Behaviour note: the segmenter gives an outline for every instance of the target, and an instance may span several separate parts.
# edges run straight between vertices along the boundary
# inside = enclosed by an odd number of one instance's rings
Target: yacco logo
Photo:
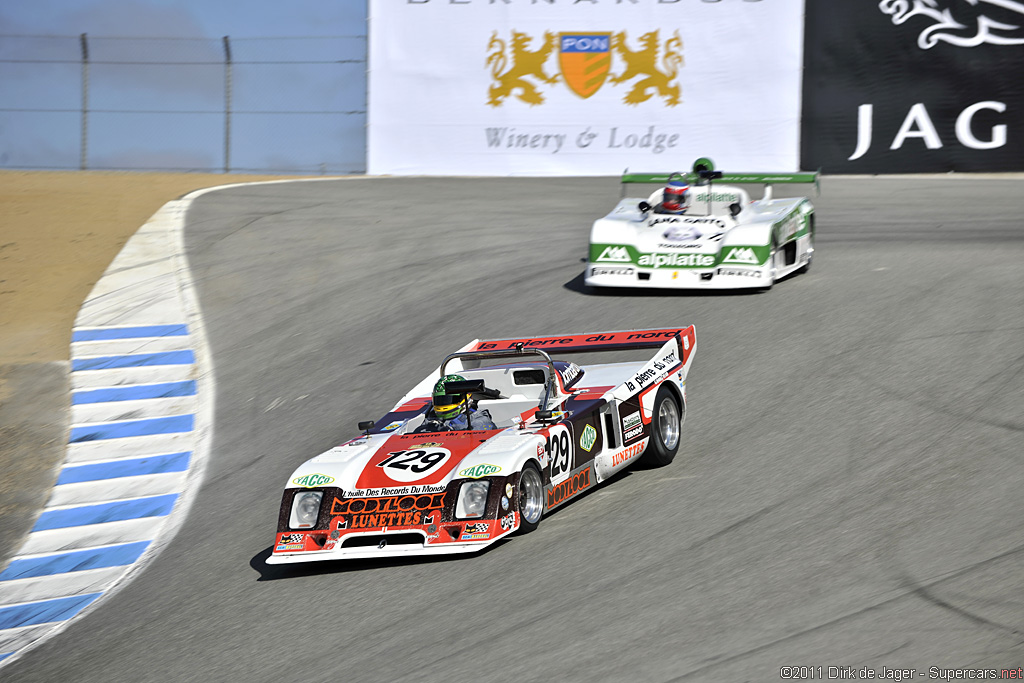
[[[673,107],[680,103],[680,86],[675,80],[683,63],[682,42],[678,30],[662,41],[658,29],[639,36],[639,49],[630,49],[626,32],[606,33],[566,32],[558,34],[546,30],[537,47],[533,49],[534,37],[526,33],[513,30],[507,41],[494,31],[488,44],[485,64],[490,70],[493,81],[489,88],[487,105],[500,108],[511,94],[528,105],[543,105],[545,98],[538,86],[542,84],[554,85],[560,81],[557,74],[549,75],[547,69],[553,53],[558,52],[557,62],[563,81],[571,92],[584,99],[591,97],[607,82],[616,85],[637,79],[622,100],[626,104],[637,105],[650,99],[656,94],[662,98],[664,106]],[[611,73],[614,65],[622,69],[617,73]]]
[[[759,264],[760,262],[752,248],[746,247],[738,247],[732,249],[723,260],[723,263],[734,263]]]
[[[334,482],[335,478],[330,476],[318,473],[312,473],[293,479],[292,483],[299,487],[310,488],[324,486]]]
[[[998,45],[1024,45],[1024,33],[1021,29],[1024,22],[1024,3],[1012,0],[881,0],[878,6],[882,13],[891,16],[893,25],[900,25],[916,17],[924,17],[932,23],[918,34],[917,46],[923,50],[929,49],[941,42],[960,47],[972,48],[983,44]]]
[[[459,476],[470,478],[480,478],[501,471],[501,467],[488,464],[478,464],[478,465],[464,469],[459,472]]]
[[[631,258],[626,248],[622,246],[607,246],[596,260],[599,262],[631,262]]]
[[[596,441],[597,433],[593,426],[587,424],[582,433],[580,439],[580,445],[583,450],[587,452],[590,452]]]

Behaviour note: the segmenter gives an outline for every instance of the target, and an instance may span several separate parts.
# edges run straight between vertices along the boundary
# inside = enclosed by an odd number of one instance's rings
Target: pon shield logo
[[[737,248],[733,248],[727,256],[723,259],[723,263],[732,263],[759,264],[760,262],[753,249],[746,247],[741,247]]]
[[[553,85],[563,82],[573,94],[584,99],[591,97],[607,82],[617,85],[637,79],[622,98],[622,103],[637,105],[658,96],[666,107],[676,107],[680,102],[681,90],[676,78],[683,63],[682,40],[677,30],[662,40],[657,29],[637,37],[638,49],[631,49],[626,31],[611,33],[568,32],[556,34],[546,30],[540,39],[515,29],[507,40],[494,31],[488,43],[485,64],[489,69],[493,81],[488,90],[487,104],[493,107],[502,107],[510,96],[532,106],[544,104],[545,97],[540,88],[541,84]],[[558,67],[562,74],[552,73]]]
[[[631,259],[628,250],[622,246],[613,247],[613,245],[605,248],[597,260],[599,262],[631,262]]]
[[[293,479],[292,483],[299,487],[310,488],[325,486],[334,482],[335,478],[330,476],[318,473],[312,473]]]

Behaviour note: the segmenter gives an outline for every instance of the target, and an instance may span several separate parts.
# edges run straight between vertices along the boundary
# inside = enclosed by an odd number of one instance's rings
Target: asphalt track
[[[579,285],[589,223],[613,204],[619,188],[613,179],[382,179],[249,186],[206,194],[191,209],[185,238],[209,334],[217,388],[214,441],[204,485],[179,535],[142,575],[59,635],[0,670],[4,681],[706,681],[775,681],[782,666],[914,668],[927,677],[929,667],[1013,669],[1024,664],[1024,343],[1024,179],[825,179],[818,199],[818,249],[812,270],[759,294],[589,293]],[[688,383],[689,409],[680,457],[667,469],[630,472],[544,520],[537,532],[459,559],[317,564],[300,568],[266,567],[283,483],[297,463],[356,433],[356,421],[377,417],[451,350],[474,338],[681,325],[697,326],[697,352]]]

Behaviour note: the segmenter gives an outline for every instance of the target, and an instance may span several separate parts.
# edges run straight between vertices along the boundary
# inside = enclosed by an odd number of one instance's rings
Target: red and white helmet
[[[666,211],[675,212],[681,212],[687,208],[689,197],[689,185],[680,174],[673,174],[669,178],[668,182],[663,192],[662,206]]]

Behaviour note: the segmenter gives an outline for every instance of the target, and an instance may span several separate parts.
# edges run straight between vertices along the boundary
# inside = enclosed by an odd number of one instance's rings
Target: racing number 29
[[[557,432],[549,436],[547,440],[547,445],[551,464],[550,479],[555,480],[567,473],[571,466],[571,458],[569,434],[567,429],[563,428]]]

